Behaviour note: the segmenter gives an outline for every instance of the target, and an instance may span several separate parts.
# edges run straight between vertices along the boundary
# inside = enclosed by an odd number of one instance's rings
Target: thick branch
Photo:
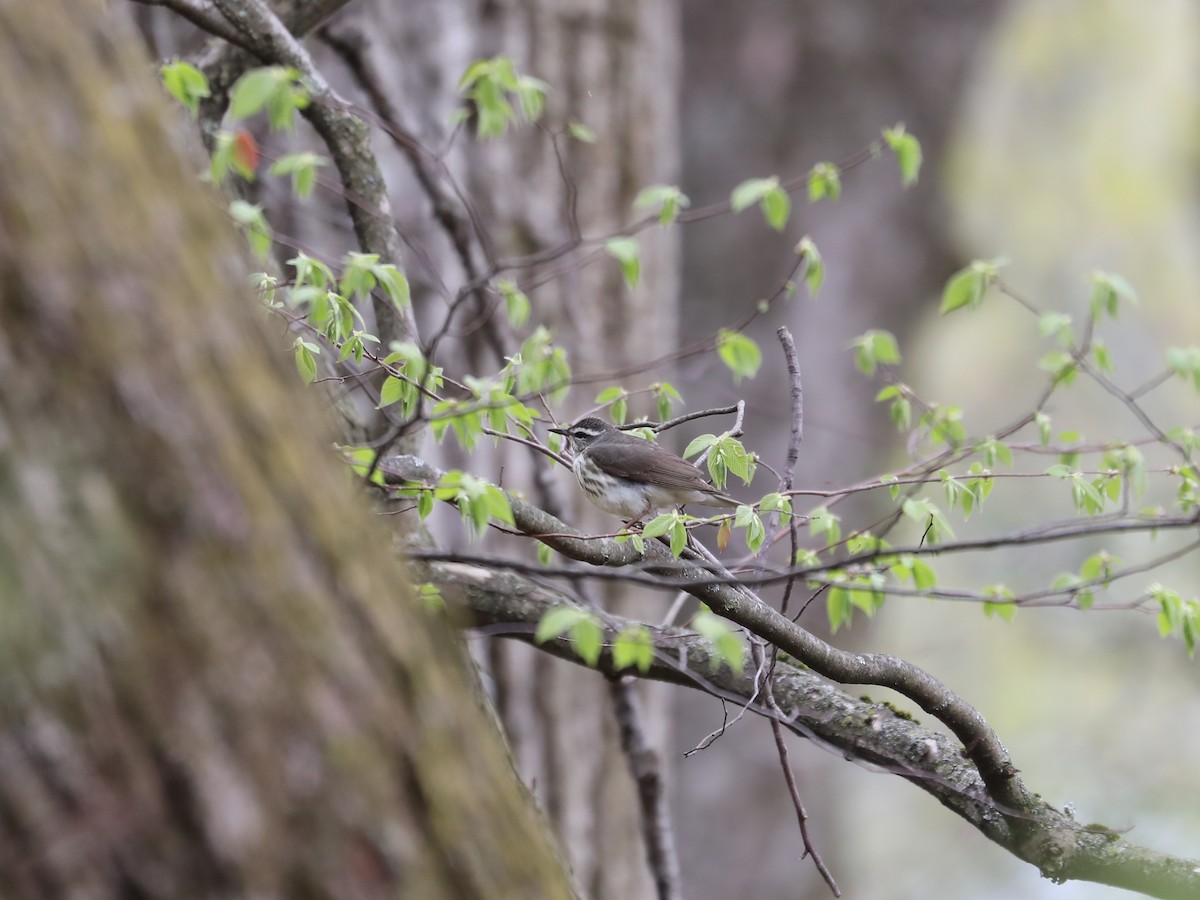
[[[990,799],[976,769],[964,760],[954,740],[894,711],[891,707],[848,695],[822,678],[788,661],[779,661],[771,678],[771,690],[782,717],[761,701],[750,702],[757,694],[751,665],[737,673],[717,659],[709,641],[685,629],[647,624],[605,614],[606,646],[595,669],[611,678],[620,675],[611,656],[611,643],[617,633],[635,624],[643,624],[653,635],[655,658],[642,677],[701,690],[751,708],[754,713],[780,721],[788,729],[860,762],[877,766],[908,780],[978,829],[982,834],[1056,881],[1083,880],[1113,885],[1163,898],[1190,898],[1200,893],[1200,860],[1168,856],[1131,843],[1104,828],[1083,825],[1039,799],[1017,816],[1004,815]],[[563,602],[561,596],[518,575],[453,563],[427,565],[423,576],[437,585],[460,624],[531,642],[535,627],[545,613]],[[548,653],[582,665],[569,640],[559,639],[540,645]]]
[[[351,112],[313,64],[308,53],[285,24],[262,0],[214,0],[214,4],[239,33],[261,62],[290,66],[302,73],[312,89],[313,102],[304,112],[327,146],[346,191],[347,207],[362,252],[378,254],[384,262],[402,262],[401,242],[395,228],[385,182],[371,144],[369,125]],[[393,340],[413,340],[418,332],[410,311],[401,312],[378,291],[373,303],[379,334],[385,347]],[[219,70],[221,83],[227,85],[247,66],[243,53],[230,51],[204,66],[212,81]],[[300,33],[316,19],[310,7],[298,6],[296,11],[308,10],[295,29]],[[340,4],[327,3],[322,8],[336,9]]]
[[[910,663],[884,654],[858,654],[836,649],[763,603],[752,600],[732,584],[712,583],[710,570],[672,557],[668,548],[654,541],[646,543],[643,557],[628,543],[620,544],[610,539],[591,539],[518,497],[509,498],[517,527],[568,557],[594,565],[621,566],[639,562],[648,573],[672,575],[682,589],[708,605],[716,613],[762,637],[821,674],[841,683],[878,685],[899,691],[946,724],[960,738],[996,801],[1008,809],[1020,810],[1035,802],[1016,777],[1016,770],[999,740],[980,713],[935,678]],[[435,484],[441,473],[420,459],[410,456],[393,456],[380,463],[380,469],[403,480]]]

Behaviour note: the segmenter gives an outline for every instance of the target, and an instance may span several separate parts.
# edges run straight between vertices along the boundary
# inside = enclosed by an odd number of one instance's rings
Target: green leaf
[[[811,297],[815,300],[823,284],[825,275],[823,259],[817,247],[810,237],[806,235],[797,244],[794,252],[803,258],[805,263],[804,276],[805,283]]]
[[[605,251],[620,263],[625,280],[630,288],[635,287],[640,279],[640,263],[638,243],[633,237],[615,237],[608,239],[605,243]]]
[[[1007,262],[1003,259],[985,260],[976,260],[953,276],[944,290],[939,313],[946,314],[963,307],[977,309],[981,304],[988,288],[997,281],[999,268]]]
[[[891,401],[889,407],[889,415],[894,425],[901,431],[906,431],[911,427],[912,405],[907,394],[907,388],[897,385],[888,385],[879,391],[875,398],[876,402]]]
[[[419,490],[416,497],[418,514],[421,521],[424,521],[432,511],[434,506],[434,495],[433,491],[427,490]]]
[[[540,393],[549,393],[552,400],[559,401],[570,388],[571,370],[563,350],[552,345],[550,332],[543,327],[538,327],[522,344],[519,354],[522,363],[514,367],[517,395],[532,395]]]
[[[825,198],[835,201],[839,199],[841,191],[840,171],[835,164],[828,162],[819,162],[811,169],[808,178],[808,196],[810,201],[815,202]]]
[[[305,383],[311,383],[315,378],[317,367],[315,356],[321,352],[319,346],[297,337],[294,343],[294,354],[297,370]]]
[[[497,283],[497,288],[504,298],[506,307],[506,316],[510,324],[515,328],[521,328],[527,323],[531,310],[530,300],[524,292],[520,290],[514,281],[507,279],[500,279]]]
[[[722,662],[739,675],[743,671],[745,651],[741,636],[732,630],[726,621],[706,609],[702,608],[692,620],[692,629],[712,643],[716,652],[713,661],[715,669]]]
[[[812,550],[803,548],[797,550],[793,563],[795,567],[810,568],[820,565],[820,558],[819,554]]]
[[[1071,473],[1069,479],[1071,483],[1073,503],[1078,510],[1089,515],[1094,515],[1102,511],[1105,504],[1103,496],[1095,484],[1089,481],[1080,473]]]
[[[599,393],[595,399],[596,404],[603,406],[611,406],[610,414],[615,424],[620,425],[624,424],[627,407],[627,391],[619,386],[610,386]]]
[[[306,198],[311,194],[315,181],[317,168],[328,164],[329,160],[322,156],[309,152],[298,152],[282,156],[270,167],[269,173],[275,176],[290,175],[293,192],[300,198]]]
[[[1049,313],[1042,316],[1039,321],[1039,334],[1043,337],[1055,337],[1061,347],[1068,348],[1073,344],[1074,338],[1071,327],[1071,317],[1065,314],[1057,313]]]
[[[835,634],[842,625],[849,625],[852,619],[853,609],[848,591],[840,586],[833,586],[827,592],[826,606],[831,630]]]
[[[570,632],[573,649],[588,666],[595,667],[600,657],[603,646],[603,628],[595,617],[590,616],[576,622],[572,627]]]
[[[849,346],[855,350],[855,363],[860,370],[869,377],[873,375],[878,364],[896,365],[900,362],[901,358],[895,337],[889,332],[884,330],[872,329],[854,339]]]
[[[1195,390],[1200,391],[1200,347],[1190,346],[1192,347],[1172,347],[1167,350],[1166,355],[1167,364],[1172,373],[1185,380],[1191,380]]]
[[[1104,313],[1116,319],[1120,300],[1133,305],[1137,305],[1137,294],[1128,281],[1118,275],[1097,271],[1091,275],[1092,292],[1091,307],[1093,316],[1098,318]]]
[[[517,120],[517,114],[509,98],[516,98],[524,118],[528,121],[535,121],[543,111],[548,85],[539,79],[526,75],[519,75],[511,59],[501,56],[473,62],[459,81],[460,92],[474,104],[477,136],[484,139],[496,137],[504,133],[509,125]],[[586,130],[574,123],[568,130],[581,141]]]
[[[723,488],[725,483],[725,472],[730,471],[748,485],[753,479],[756,467],[755,458],[748,452],[740,441],[728,434],[718,437],[708,458],[707,463],[714,482],[718,488]]]
[[[271,129],[278,130],[290,129],[295,111],[306,107],[309,102],[307,90],[296,83],[301,75],[296,69],[282,66],[273,66],[250,70],[236,82],[231,91],[230,116],[235,119],[247,118],[266,108]]]
[[[378,254],[370,254],[348,251],[343,260],[343,272],[338,284],[338,291],[347,298],[359,298],[367,296],[374,288],[377,282],[373,270],[379,263],[380,258]]]
[[[596,136],[594,131],[582,123],[575,121],[571,121],[568,125],[568,133],[575,139],[583,143],[592,144],[596,143]]]
[[[704,451],[717,440],[717,436],[713,434],[702,434],[693,439],[687,446],[683,454],[684,458],[689,458]]]
[[[791,203],[788,193],[780,186],[777,185],[765,193],[760,203],[764,217],[770,227],[777,231],[782,231],[789,218]]]
[[[1055,385],[1066,385],[1074,381],[1078,373],[1078,366],[1072,355],[1065,351],[1052,351],[1041,358],[1038,363],[1038,367],[1052,375],[1052,380]]]
[[[673,401],[682,402],[682,398],[673,386],[667,382],[662,382],[654,386],[656,398],[656,409],[659,419],[665,421],[671,416]]]
[[[272,232],[267,222],[260,205],[252,204],[242,200],[235,200],[230,203],[229,211],[232,217],[245,231],[248,240],[252,249],[260,258],[265,259],[269,253],[271,245],[273,241]]]
[[[1013,592],[1004,585],[994,585],[984,590],[985,596],[990,596],[997,599],[984,601],[983,608],[985,616],[990,617],[995,615],[1006,621],[1011,621],[1014,617],[1018,606],[1013,601]]]
[[[742,182],[733,189],[730,200],[731,208],[734,213],[740,213],[754,204],[760,202],[767,193],[779,186],[779,180],[777,176],[766,178],[750,179]]]
[[[472,536],[482,535],[493,518],[511,525],[513,521],[507,498],[499,488],[480,478],[455,470],[444,474],[435,488],[436,498],[453,502],[457,505],[461,518]],[[478,412],[473,414],[478,417]]]
[[[929,430],[929,438],[936,443],[941,443],[950,449],[957,449],[961,444],[965,436],[965,432],[962,422],[962,408],[957,406],[943,406],[936,404],[930,404],[926,411],[920,418],[920,424],[927,426]]]
[[[176,60],[164,64],[160,70],[164,86],[170,95],[188,110],[193,117],[197,116],[199,101],[212,95],[206,76],[194,66],[184,61]]]
[[[921,590],[931,590],[937,587],[937,579],[934,570],[925,562],[918,558],[914,558],[912,562],[912,573],[915,587]]]
[[[640,191],[634,201],[634,209],[641,211],[653,211],[657,213],[659,223],[665,227],[673,223],[676,219],[680,210],[686,208],[690,205],[689,198],[681,192],[677,186],[657,184],[646,187]]]
[[[1051,420],[1049,416],[1042,412],[1035,413],[1035,422],[1038,428],[1040,443],[1044,446],[1049,443],[1051,435]]]
[[[778,492],[771,492],[764,496],[757,506],[763,512],[778,512],[780,523],[786,524],[792,516],[792,505],[791,498]]]
[[[373,265],[370,270],[385,294],[397,309],[403,311],[409,304],[411,300],[409,281],[404,274],[392,264],[383,263]]]
[[[1189,658],[1194,655],[1198,638],[1200,638],[1200,602],[1193,599],[1185,600],[1177,592],[1154,582],[1148,589],[1151,598],[1159,602],[1158,624],[1160,635],[1164,637],[1176,632],[1181,635]]]
[[[929,500],[921,498],[908,498],[903,501],[901,508],[904,515],[915,523],[922,531],[923,537],[927,538],[930,543],[939,543],[946,539],[954,539],[954,534],[943,512]]]
[[[510,503],[506,494],[498,487],[489,483],[485,490],[485,498],[486,506],[492,518],[511,526],[515,525]]]
[[[323,262],[300,252],[296,257],[287,261],[296,271],[294,288],[310,285],[324,289],[335,281],[331,269]]]
[[[657,516],[649,522],[644,525],[642,532],[643,536],[648,539],[656,538],[666,534],[672,529],[676,519],[677,513],[665,513]]]
[[[733,374],[735,384],[745,378],[754,378],[761,365],[762,357],[759,347],[753,340],[738,332],[720,329],[717,339],[717,350],[719,356]]]
[[[1008,445],[998,440],[994,437],[989,436],[976,447],[976,451],[984,455],[984,465],[990,469],[995,469],[998,463],[1002,463],[1011,469],[1013,465],[1013,457],[1011,449]]]
[[[589,611],[579,607],[568,605],[553,607],[545,613],[540,620],[535,630],[534,639],[535,643],[541,644],[564,635],[578,622],[591,616]]]
[[[627,413],[628,400],[623,396],[614,401],[610,409],[610,413],[614,423],[618,425],[625,424]]]
[[[424,382],[429,371],[428,363],[419,346],[411,342],[393,341],[389,347],[390,353],[381,361],[384,365],[393,366],[406,375],[414,382]]]
[[[379,404],[377,408],[385,408],[404,399],[408,393],[415,389],[407,381],[390,375],[385,380],[381,388]]]
[[[744,509],[750,512],[742,526],[746,531],[745,538],[748,550],[752,553],[757,553],[765,540],[765,528],[759,515],[751,508],[747,506],[738,506],[739,513]],[[740,524],[735,521],[735,526]]]
[[[688,535],[686,527],[686,517],[678,514],[676,520],[673,524],[671,531],[670,548],[672,553],[676,558],[680,557],[687,544],[687,539]]]
[[[273,66],[252,69],[241,76],[232,88],[229,112],[233,118],[242,119],[254,115],[265,107],[270,97],[288,77],[288,70],[280,66]]]
[[[527,121],[534,122],[540,118],[545,106],[545,96],[549,88],[548,84],[540,79],[527,75],[523,75],[518,78],[516,93],[520,101],[522,112]]]
[[[618,671],[635,666],[643,673],[648,672],[654,661],[654,647],[652,635],[649,629],[642,625],[631,625],[622,630],[615,638],[612,649],[613,664]]]
[[[814,509],[809,513],[809,531],[812,536],[824,538],[828,546],[833,546],[841,543],[841,536],[840,517],[828,511],[826,507],[822,506]]]
[[[918,178],[922,162],[923,155],[919,141],[912,135],[907,133],[902,122],[892,128],[884,129],[883,134],[885,141],[895,156],[901,173],[902,185],[907,187],[916,182]]]
[[[1103,550],[1087,558],[1080,569],[1080,578],[1086,582],[1099,581],[1106,585],[1112,580],[1114,568],[1123,561],[1119,558],[1114,556]]]

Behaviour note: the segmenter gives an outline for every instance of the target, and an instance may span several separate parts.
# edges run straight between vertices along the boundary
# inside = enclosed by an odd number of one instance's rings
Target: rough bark
[[[151,82],[151,67],[98,4],[44,0],[0,4],[0,80],[22,89],[0,92],[0,445],[0,876],[8,896],[514,897],[571,896],[567,880],[516,781],[496,735],[473,701],[458,645],[405,598],[404,576],[382,531],[369,521],[328,447],[329,429],[294,377],[244,285],[244,267],[216,196],[199,186],[162,125],[166,105]]]

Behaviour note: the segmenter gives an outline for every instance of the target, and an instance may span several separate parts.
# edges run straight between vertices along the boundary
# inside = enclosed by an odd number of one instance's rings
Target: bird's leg
[[[635,525],[643,525],[643,519],[652,511],[653,507],[649,499],[647,499],[645,507],[635,516],[625,523],[627,528],[631,528]]]

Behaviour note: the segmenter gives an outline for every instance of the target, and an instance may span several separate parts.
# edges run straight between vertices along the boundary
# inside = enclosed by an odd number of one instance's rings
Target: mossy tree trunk
[[[0,80],[14,89],[0,92],[0,705],[0,881],[9,897],[569,897],[568,881],[514,776],[494,729],[474,704],[458,645],[411,601],[385,532],[370,521],[329,446],[330,428],[288,367],[285,338],[258,309],[245,284],[246,269],[216,195],[199,185],[162,125],[166,106],[134,41],[96,2],[13,0],[0,5]]]

